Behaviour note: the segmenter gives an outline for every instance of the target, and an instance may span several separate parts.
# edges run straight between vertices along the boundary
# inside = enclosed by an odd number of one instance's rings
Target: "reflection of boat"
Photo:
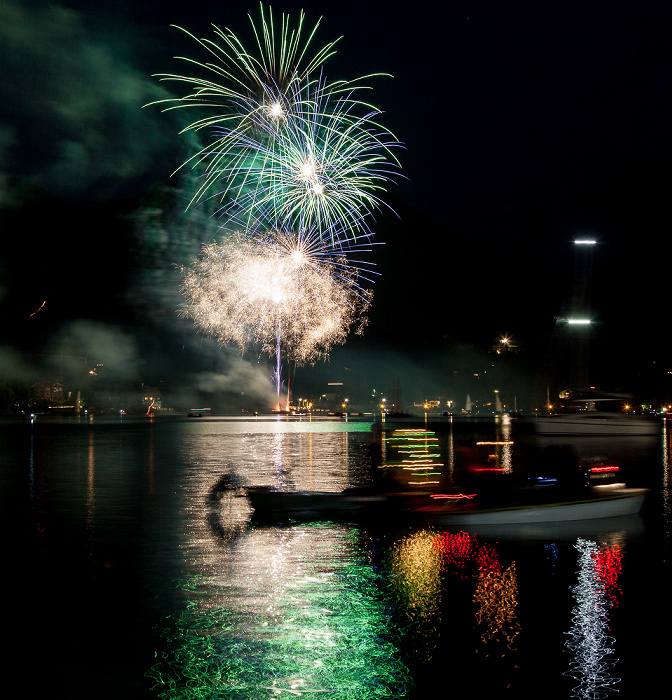
[[[427,516],[444,524],[465,526],[478,525],[569,522],[634,515],[639,512],[643,504],[648,489],[631,489],[620,486],[602,488],[598,487],[591,490],[589,496],[578,500],[480,509],[461,505],[435,503],[416,509],[415,513]]]
[[[661,429],[660,420],[645,417],[594,411],[582,413],[541,416],[534,419],[535,432],[540,435],[636,435],[654,435],[659,433]]]

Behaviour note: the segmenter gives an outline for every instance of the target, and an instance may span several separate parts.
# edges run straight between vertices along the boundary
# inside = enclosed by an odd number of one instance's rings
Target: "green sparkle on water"
[[[407,669],[399,659],[389,607],[384,602],[380,589],[380,577],[367,562],[356,544],[356,531],[325,523],[300,528],[308,534],[299,543],[301,564],[294,575],[283,574],[271,588],[262,583],[251,605],[246,599],[242,605],[225,585],[215,592],[206,586],[207,605],[199,598],[200,580],[185,582],[184,588],[190,600],[165,634],[171,651],[148,672],[162,700],[232,699],[236,700],[323,695],[338,700],[361,700],[365,698],[403,698],[411,684]],[[325,536],[329,539],[330,561],[325,560],[323,543],[320,553],[314,556],[314,543]]]

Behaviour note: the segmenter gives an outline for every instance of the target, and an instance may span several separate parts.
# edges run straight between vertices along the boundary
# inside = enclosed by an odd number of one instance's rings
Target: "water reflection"
[[[496,645],[499,655],[503,656],[507,650],[516,650],[513,643],[520,631],[516,616],[518,592],[515,561],[503,570],[497,551],[492,544],[479,541],[475,535],[463,532],[457,533],[444,532],[436,536],[437,545],[443,557],[444,567],[462,577],[475,567],[476,585],[473,600],[476,607],[475,614],[475,629],[480,630],[480,641],[484,646],[487,656],[491,648],[485,645]]]
[[[620,572],[621,554],[620,547],[600,547],[593,541],[578,539],[575,546],[579,553],[578,580],[572,591],[576,603],[572,611],[572,625],[566,647],[573,657],[567,675],[577,680],[578,684],[574,687],[572,697],[590,699],[606,697],[607,691],[614,691],[613,686],[620,680],[610,674],[617,661],[614,655],[614,639],[609,633],[609,611],[617,601],[617,579]]]
[[[665,423],[666,428],[662,432],[662,486],[664,534],[666,540],[669,542],[672,537],[672,475],[671,471],[672,459],[672,444],[669,433],[672,422],[667,419]]]
[[[410,679],[395,644],[396,633],[380,574],[373,568],[359,529],[327,522],[284,527],[251,527],[249,503],[241,486],[267,485],[279,490],[321,490],[338,492],[363,480],[361,467],[370,458],[368,431],[290,431],[263,430],[229,432],[210,422],[192,427],[181,444],[181,460],[188,466],[184,474],[181,537],[185,577],[178,583],[185,599],[182,608],[170,615],[166,656],[150,672],[161,698],[189,698],[212,697],[252,699],[320,693],[335,698],[404,697]]]
[[[339,492],[361,481],[363,474],[363,454],[357,449],[368,437],[368,433],[352,432],[281,432],[273,431],[244,434],[215,431],[209,433],[195,432],[188,435],[183,444],[183,459],[200,468],[198,472],[189,474],[190,478],[200,478],[203,474],[211,478],[225,470],[246,486],[270,486],[278,491],[313,490]],[[353,455],[353,442],[356,447]]]
[[[518,593],[517,578],[515,562],[513,562],[506,569],[502,570],[498,567],[479,568],[479,575],[477,587],[474,596],[474,601],[477,605],[476,618],[476,629],[483,629],[480,637],[483,644],[495,644],[499,655],[504,656],[507,650],[515,651],[514,641],[520,632],[520,627],[516,618],[516,610],[518,603]]]
[[[514,561],[504,569],[493,544],[479,541],[475,534],[464,532],[436,532],[424,529],[404,536],[391,546],[390,567],[391,583],[397,605],[404,612],[406,633],[412,637],[411,645],[415,658],[431,659],[442,627],[442,601],[446,576],[474,582],[473,602],[475,607],[473,627],[477,632],[480,649],[486,657],[495,651],[500,659],[509,651],[515,651],[514,641],[520,632],[517,616],[518,594],[516,566]]]
[[[425,486],[439,485],[444,469],[441,457],[439,442],[435,432],[426,429],[416,428],[390,430],[383,440],[383,459],[380,468],[396,473],[392,477],[397,481],[400,487],[414,489]]]
[[[324,693],[333,698],[358,700],[373,697],[404,698],[409,682],[407,672],[399,657],[389,609],[380,591],[380,577],[369,563],[356,529],[327,523],[284,528],[255,528],[236,538],[222,554],[219,568],[206,576],[194,576],[181,582],[185,597],[183,609],[174,614],[166,631],[170,652],[150,670],[161,698],[223,697],[255,700],[259,698]]]
[[[432,532],[424,530],[404,536],[391,547],[390,566],[391,584],[396,605],[402,610],[405,618],[403,622],[407,633],[412,636],[411,645],[415,654],[424,659],[429,659],[436,645],[440,623],[440,609],[442,586],[441,576],[442,566],[442,554],[436,535]]]

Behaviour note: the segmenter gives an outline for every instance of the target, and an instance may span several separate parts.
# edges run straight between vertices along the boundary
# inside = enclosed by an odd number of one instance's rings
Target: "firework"
[[[352,325],[362,330],[371,295],[358,281],[364,271],[347,259],[346,252],[366,249],[367,242],[354,244],[348,240],[335,244],[326,241],[313,229],[303,233],[273,231],[262,234],[246,232],[228,235],[223,242],[206,245],[192,267],[184,271],[183,293],[187,297],[181,313],[193,319],[198,327],[224,344],[233,344],[244,350],[249,347],[258,347],[261,352],[276,356],[275,376],[278,395],[280,391],[281,353],[300,364],[328,356],[331,346],[344,343]]]
[[[356,98],[365,78],[328,83],[322,74],[323,63],[334,53],[335,40],[310,56],[308,50],[320,22],[316,24],[304,46],[301,40],[305,18],[302,12],[296,29],[283,14],[280,32],[276,33],[270,9],[265,13],[262,5],[260,29],[250,20],[256,41],[256,52],[248,51],[231,30],[214,28],[218,41],[193,38],[215,59],[206,63],[184,59],[208,74],[207,78],[162,74],[160,79],[187,83],[193,90],[182,97],[163,100],[169,108],[196,107],[207,109],[209,114],[189,124],[183,131],[208,131],[213,140],[183,164],[202,169],[202,181],[189,204],[214,196],[221,200],[220,214],[243,220],[248,216],[265,217],[270,226],[290,227],[319,225],[323,230],[339,226],[350,230],[364,226],[366,217],[380,206],[378,195],[399,166],[390,149],[399,145],[392,134],[375,123],[380,111]]]
[[[210,133],[210,143],[184,163],[202,171],[201,183],[189,204],[214,198],[217,215],[223,218],[229,231],[221,243],[207,245],[192,266],[184,272],[182,313],[220,342],[275,355],[275,382],[280,396],[282,354],[299,364],[326,357],[333,345],[343,343],[353,326],[361,332],[372,293],[360,285],[366,265],[351,255],[369,248],[371,235],[367,221],[382,205],[381,194],[399,168],[392,149],[400,145],[392,134],[378,123],[380,111],[358,98],[365,78],[330,83],[323,75],[324,63],[334,52],[335,41],[313,52],[312,42],[320,22],[305,37],[303,12],[294,27],[285,14],[276,33],[271,12],[262,7],[259,26],[250,18],[257,49],[249,52],[231,30],[214,27],[216,40],[194,38],[211,56],[207,63],[184,59],[207,77],[164,74],[161,79],[187,84],[192,90],[182,97],[165,100],[168,109],[194,107],[207,110],[206,115],[190,123],[183,131]]]
[[[219,208],[219,214],[249,224],[250,217],[285,228],[302,229],[317,227],[328,237],[334,230],[369,231],[366,218],[382,205],[377,193],[384,191],[386,182],[395,170],[385,155],[394,143],[390,134],[376,125],[374,119],[381,113],[372,108],[364,115],[357,115],[355,107],[361,107],[363,103],[353,102],[348,95],[335,96],[321,89],[322,83],[318,81],[314,86],[305,88],[306,99],[301,100],[301,108],[268,138],[257,141],[239,139],[245,151],[254,151],[254,157],[223,158],[218,155],[211,162],[211,177],[218,177],[226,192],[236,193]]]

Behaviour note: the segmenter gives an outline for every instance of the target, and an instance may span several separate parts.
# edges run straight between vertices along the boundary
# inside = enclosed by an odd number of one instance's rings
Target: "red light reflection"
[[[603,547],[592,554],[595,567],[595,574],[598,579],[604,586],[605,595],[611,600],[611,606],[617,605],[617,597],[620,592],[617,583],[622,567],[622,551],[619,545],[615,545],[611,547]]]

